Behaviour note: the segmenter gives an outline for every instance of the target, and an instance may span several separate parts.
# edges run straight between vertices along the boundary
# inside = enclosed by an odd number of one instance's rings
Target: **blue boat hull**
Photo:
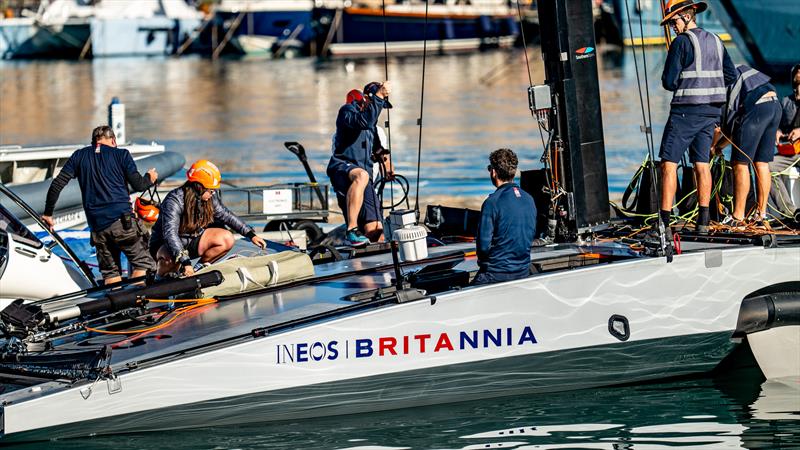
[[[711,6],[720,12],[718,15],[724,26],[731,34],[737,45],[752,66],[782,80],[788,79],[790,68],[800,62],[800,3],[796,0],[760,0],[756,2],[751,0],[710,0]]]
[[[423,50],[423,43],[428,40],[428,50],[466,50],[480,48],[512,45],[519,32],[519,25],[513,15],[435,16],[428,16],[427,27],[424,14],[394,14],[384,17],[379,10],[352,8],[347,8],[342,12],[341,23],[334,31],[330,46],[331,53],[335,55],[362,54],[382,54],[384,50],[384,39],[390,52],[418,52]],[[320,14],[334,15],[335,11],[329,10]]]

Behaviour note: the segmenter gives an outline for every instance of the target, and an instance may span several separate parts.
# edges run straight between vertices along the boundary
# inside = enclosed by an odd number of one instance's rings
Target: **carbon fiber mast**
[[[540,0],[538,4],[542,53],[546,77],[545,83],[549,88],[551,99],[543,102],[539,87],[531,87],[531,109],[538,118],[538,122],[550,134],[543,158],[546,168],[540,179],[545,183],[531,180],[534,185],[548,183],[544,190],[549,193],[548,216],[551,240],[572,242],[578,239],[579,235],[606,227],[610,217],[608,187],[595,42],[591,0]],[[542,107],[535,105],[536,101],[546,104]]]

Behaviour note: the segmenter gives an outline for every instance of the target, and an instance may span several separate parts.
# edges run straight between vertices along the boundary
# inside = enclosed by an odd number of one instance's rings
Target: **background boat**
[[[202,33],[201,41],[206,53],[218,54],[224,51],[246,54],[276,55],[289,57],[302,53],[307,54],[312,51],[308,48],[314,41],[317,31],[312,21],[313,11],[315,4],[313,0],[222,0],[214,9],[211,26]]]
[[[56,0],[52,2],[43,1],[36,12],[22,9],[21,14],[25,16],[0,20],[0,54],[4,59],[49,57],[72,58],[119,56],[149,56],[173,54],[179,47],[202,22],[202,13],[189,6],[184,0],[104,0],[89,6],[80,4],[75,0]]]
[[[408,53],[421,52],[426,38],[428,42],[428,50],[442,52],[471,50],[490,47],[505,47],[513,45],[519,33],[516,10],[503,1],[495,0],[482,0],[464,4],[451,0],[443,4],[429,4],[427,10],[427,29],[426,24],[426,2],[415,2],[387,4],[384,11],[379,2],[337,9],[318,8],[315,13],[318,22],[331,24],[320,46],[320,54],[343,55],[367,55],[384,54],[384,39],[388,51],[394,53]]]
[[[760,0],[756,2],[741,0],[709,0],[711,8],[721,12],[718,17],[748,61],[751,66],[782,80],[788,80],[791,67],[800,62],[800,3],[795,0]]]

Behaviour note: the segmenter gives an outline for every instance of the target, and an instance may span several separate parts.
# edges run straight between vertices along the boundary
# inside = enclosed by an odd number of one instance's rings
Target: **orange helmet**
[[[154,201],[150,200],[143,199],[142,197],[137,197],[134,205],[136,213],[139,218],[145,222],[149,223],[153,223],[157,221],[159,214],[159,209]]]
[[[199,160],[193,164],[187,172],[187,178],[189,181],[198,182],[207,189],[217,189],[220,187],[221,179],[221,174],[217,166],[207,160]]]

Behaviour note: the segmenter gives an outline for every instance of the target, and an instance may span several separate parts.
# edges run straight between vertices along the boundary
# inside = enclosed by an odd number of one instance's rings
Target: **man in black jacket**
[[[97,253],[98,264],[106,285],[121,281],[120,254],[124,253],[134,269],[130,277],[144,276],[146,271],[154,269],[154,261],[149,254],[144,232],[137,218],[133,214],[126,182],[131,185],[134,191],[143,191],[154,184],[158,176],[154,167],[148,170],[145,177],[138,173],[137,168],[129,151],[118,148],[113,130],[107,126],[101,126],[94,129],[92,135],[92,144],[74,152],[51,184],[47,194],[43,221],[52,229],[55,224],[52,215],[61,191],[72,178],[77,178],[81,189],[83,206]]]
[[[376,130],[378,119],[383,109],[392,107],[387,98],[392,90],[387,80],[385,83],[372,82],[366,85],[363,92],[351,91],[347,98],[347,103],[341,107],[338,113],[332,154],[326,171],[336,194],[339,205],[344,215],[347,229],[345,239],[348,244],[355,246],[365,245],[371,241],[379,241],[383,232],[381,206],[378,201],[373,185],[372,174],[373,157],[377,139]]]

